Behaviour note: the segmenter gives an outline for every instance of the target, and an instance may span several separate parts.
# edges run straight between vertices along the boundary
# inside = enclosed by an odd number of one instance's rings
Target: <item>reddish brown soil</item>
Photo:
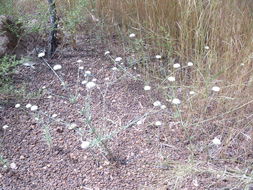
[[[30,92],[38,92],[43,86],[47,87],[40,96],[25,98],[4,106],[0,114],[0,126],[9,125],[8,130],[0,132],[2,140],[1,152],[8,161],[16,163],[18,169],[1,169],[0,182],[0,189],[5,190],[77,190],[82,189],[86,190],[95,189],[121,190],[140,189],[173,189],[177,179],[170,175],[173,165],[165,164],[168,160],[180,161],[187,160],[190,154],[188,147],[189,143],[183,137],[183,130],[175,123],[171,122],[171,112],[170,105],[162,98],[163,96],[159,90],[152,90],[148,92],[143,90],[145,83],[140,80],[135,80],[127,75],[122,71],[112,71],[113,64],[103,54],[107,50],[102,44],[95,44],[91,47],[84,43],[79,45],[79,50],[64,49],[57,53],[57,57],[51,61],[52,66],[57,63],[62,65],[63,69],[56,72],[67,82],[68,88],[64,89],[54,74],[41,62],[33,69],[21,66],[18,70],[20,79],[25,83]],[[79,113],[86,100],[87,91],[81,81],[84,77],[80,76],[81,80],[77,82],[78,59],[83,59],[84,70],[90,70],[96,79],[97,86],[101,89],[95,88],[92,92],[92,100],[93,126],[103,134],[106,135],[116,131],[121,127],[126,125],[131,121],[142,116],[153,109],[153,101],[159,100],[167,104],[167,109],[147,118],[144,124],[138,125],[134,124],[105,141],[113,156],[111,160],[104,157],[98,146],[82,149],[80,138],[76,130],[70,130],[64,125],[51,121],[49,125],[53,141],[50,150],[43,138],[43,125],[34,119],[35,115],[23,107],[28,103],[39,105],[39,112],[50,115],[57,113],[59,118],[68,123],[74,122],[84,129],[84,140],[94,139],[85,125],[81,125],[84,117]],[[210,184],[214,183],[209,179],[215,179],[211,175],[202,173],[201,176],[196,176],[200,180],[197,188],[192,182],[192,178],[187,179],[181,184],[179,189],[217,189],[227,183],[222,181],[215,187]],[[69,97],[77,91],[80,95],[76,102],[70,104]],[[163,125],[159,127],[154,126],[154,122],[158,120],[162,121]],[[110,82],[115,81],[111,86],[104,80],[106,76],[110,78]],[[23,109],[14,107],[16,103],[20,103]],[[128,70],[132,75],[137,76],[136,72],[130,69]],[[52,99],[46,98],[52,94]],[[208,178],[210,185],[206,184]],[[44,117],[44,122],[49,121]],[[106,86],[109,86],[106,94]],[[102,102],[104,95],[105,103]],[[203,157],[203,162],[207,158]],[[155,83],[150,84],[154,87]]]

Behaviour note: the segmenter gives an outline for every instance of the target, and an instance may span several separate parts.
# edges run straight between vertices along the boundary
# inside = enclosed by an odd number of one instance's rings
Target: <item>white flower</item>
[[[155,124],[157,126],[161,126],[163,124],[159,121],[156,121]]]
[[[188,62],[187,65],[191,67],[192,65],[193,67],[193,63],[192,62]]]
[[[4,125],[2,128],[5,130],[10,127],[8,125]]]
[[[91,81],[92,82],[89,82],[86,84],[86,88],[89,89],[90,89],[96,86],[96,83],[95,83]]]
[[[161,102],[159,101],[155,101],[153,104],[155,107],[160,106],[161,106]]]
[[[76,61],[78,62],[76,63],[82,63],[84,62],[80,59]]]
[[[113,67],[112,70],[114,71],[118,70],[117,67]]]
[[[171,76],[167,78],[170,82],[171,82],[175,81],[175,77]]]
[[[11,169],[17,169],[17,165],[15,163],[11,163],[10,166]]]
[[[83,66],[79,66],[79,70],[83,70],[85,68]]]
[[[190,91],[189,93],[190,95],[194,95],[196,93],[194,91]]]
[[[137,123],[137,125],[139,125],[143,124],[144,121],[143,120],[139,120]]]
[[[32,106],[29,102],[26,106],[26,108],[31,108]]]
[[[95,82],[98,80],[95,78],[93,78],[92,81]]]
[[[38,107],[37,105],[33,105],[33,107],[32,105],[30,109],[32,110],[30,111],[35,111],[39,108]]]
[[[215,137],[212,141],[213,144],[216,145],[221,145],[221,142],[219,138]]]
[[[106,55],[110,54],[110,51],[107,51],[103,54]]]
[[[192,182],[192,184],[196,187],[200,186],[199,185],[197,178],[196,180],[195,178]]]
[[[209,50],[211,48],[209,46],[205,46],[204,49]]]
[[[134,38],[136,35],[133,33],[132,32],[129,36],[130,38]]]
[[[212,91],[219,92],[220,91],[220,87],[216,86],[213,86],[212,89]]]
[[[53,68],[55,71],[58,70],[62,69],[62,66],[58,64],[56,66],[55,64]]]
[[[118,57],[114,60],[117,62],[123,61],[122,60],[122,58],[120,57]]]
[[[82,149],[86,149],[90,146],[90,142],[88,141],[82,141],[81,146]]]
[[[107,77],[103,80],[107,81],[111,78]]]
[[[181,65],[179,63],[175,63],[173,66],[173,68],[180,68]]]
[[[161,59],[163,57],[160,55],[156,55],[155,58],[157,59]]]
[[[57,114],[53,114],[52,117],[53,118],[57,117]]]
[[[38,54],[39,59],[40,58],[45,56],[45,52],[42,52]]]
[[[46,89],[46,86],[42,86],[42,89]]]
[[[53,97],[50,95],[46,98],[51,99]]]
[[[91,75],[91,71],[85,71],[85,75]]]
[[[166,105],[161,105],[160,108],[162,109],[166,109],[167,108]]]
[[[147,91],[151,90],[151,87],[147,85],[145,87],[144,85],[144,90]]]
[[[173,99],[172,100],[172,104],[173,104],[177,105],[181,103],[181,101],[179,99],[175,98]]]
[[[15,108],[19,108],[21,105],[20,104],[16,104],[15,107]]]
[[[85,84],[89,81],[85,80],[84,80],[80,83],[83,84]]]

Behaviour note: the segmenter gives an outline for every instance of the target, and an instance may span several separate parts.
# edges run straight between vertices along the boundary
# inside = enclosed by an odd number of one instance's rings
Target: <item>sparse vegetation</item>
[[[81,42],[76,39],[87,34],[86,22],[91,18],[93,25],[86,46],[99,40],[106,45],[102,51],[97,50],[100,58],[96,60],[84,56],[65,59],[54,60],[52,65],[43,56],[38,59],[50,68],[43,77],[37,80],[39,86],[47,82],[47,87],[40,87],[39,98],[45,101],[34,104],[18,103],[12,112],[26,111],[40,127],[40,132],[50,151],[48,158],[54,155],[55,147],[63,147],[70,152],[69,157],[77,163],[76,167],[82,171],[81,163],[93,163],[91,172],[105,171],[111,180],[114,165],[127,171],[127,176],[123,173],[128,189],[253,189],[252,160],[252,129],[252,117],[253,101],[252,97],[253,45],[253,5],[251,0],[212,1],[202,0],[171,0],[151,1],[129,0],[124,1],[114,0],[97,0],[93,1],[83,0],[56,1],[60,17],[59,22],[62,33],[68,34],[74,52],[81,51]],[[30,3],[24,10],[28,22],[34,15],[40,30],[31,30],[38,31],[47,30],[48,24],[45,2],[31,3],[31,0],[24,0]],[[4,57],[0,66],[0,77],[6,76],[9,71],[19,63],[14,58]],[[121,183],[111,184],[105,179],[108,184],[99,183],[100,187],[106,189],[122,189]],[[9,138],[7,134],[11,133],[6,127],[3,138]],[[0,156],[0,164],[5,166],[4,157]],[[136,174],[141,172],[150,176],[141,177]],[[1,150],[9,155],[13,155],[4,150],[4,143]],[[130,186],[127,179],[134,181]],[[58,54],[65,54],[63,48]],[[40,145],[41,150],[45,151],[44,146]],[[18,7],[14,8],[15,15]],[[114,178],[119,179],[118,173]],[[15,6],[23,1],[18,1]],[[93,181],[87,183],[93,185]],[[99,179],[98,175],[93,173]]]

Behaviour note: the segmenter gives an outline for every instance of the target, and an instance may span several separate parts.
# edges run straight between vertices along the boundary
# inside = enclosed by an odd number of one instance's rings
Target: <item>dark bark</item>
[[[56,9],[55,0],[48,0],[49,5],[50,21],[50,29],[48,43],[48,58],[51,58],[55,51],[57,47],[57,40],[56,36],[57,32],[57,20]]]

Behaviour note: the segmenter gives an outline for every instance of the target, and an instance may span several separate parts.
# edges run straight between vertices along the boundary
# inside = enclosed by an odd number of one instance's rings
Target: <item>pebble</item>
[[[24,160],[25,158],[22,154],[20,157],[20,160]]]

